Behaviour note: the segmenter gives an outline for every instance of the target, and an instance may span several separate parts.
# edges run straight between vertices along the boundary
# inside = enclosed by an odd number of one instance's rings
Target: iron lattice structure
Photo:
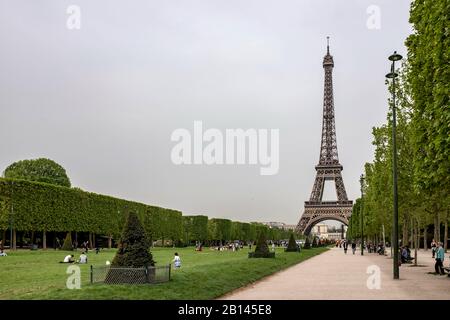
[[[305,201],[304,211],[297,226],[297,231],[302,233],[308,235],[315,224],[325,220],[336,220],[348,225],[348,220],[352,211],[352,201],[348,200],[344,184],[341,173],[343,167],[339,162],[336,135],[333,92],[332,75],[334,64],[333,58],[330,54],[329,49],[329,45],[327,45],[327,53],[323,60],[323,66],[325,74],[322,133],[319,162],[316,168],[316,175],[314,184],[309,201]],[[322,201],[324,186],[326,180],[331,180],[335,182],[337,201]]]

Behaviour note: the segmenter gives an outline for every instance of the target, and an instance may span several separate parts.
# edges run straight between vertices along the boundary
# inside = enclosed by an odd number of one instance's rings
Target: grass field
[[[26,250],[9,253],[8,257],[0,257],[0,299],[174,299],[212,299],[259,279],[265,276],[324,252],[328,248],[317,248],[304,250],[300,253],[286,253],[281,249],[277,249],[276,259],[247,259],[247,249],[235,252],[227,251],[219,252],[206,248],[201,252],[196,252],[193,247],[187,248],[154,248],[152,252],[158,265],[168,264],[172,260],[174,252],[178,252],[182,260],[182,269],[172,270],[172,280],[167,283],[152,285],[119,285],[89,284],[89,265],[103,265],[107,260],[111,261],[117,250],[103,250],[99,254],[89,253],[89,264],[81,266],[82,287],[78,290],[71,290],[66,288],[66,279],[70,275],[66,274],[67,264],[58,263],[68,253],[63,251],[34,251]],[[80,252],[73,253],[77,259]]]

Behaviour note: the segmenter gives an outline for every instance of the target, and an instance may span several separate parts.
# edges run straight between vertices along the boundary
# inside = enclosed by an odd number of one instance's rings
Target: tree
[[[315,236],[314,235],[313,240],[312,245],[311,245],[313,248],[318,247],[317,237]]]
[[[310,238],[311,237],[307,236],[303,247],[305,249],[310,249],[311,247]]]
[[[38,158],[40,159],[23,160],[15,162],[7,167],[4,172],[4,178],[19,179],[31,181],[47,183],[66,187],[70,187],[71,184],[64,168],[52,160],[44,158]]]
[[[286,249],[286,252],[299,252],[297,244],[295,240],[294,235],[292,232],[289,239],[288,245]]]
[[[70,251],[74,250],[73,249],[73,245],[71,236],[71,232],[68,232],[66,236],[62,247],[61,250]]]
[[[134,212],[130,212],[127,217],[120,241],[118,251],[111,264],[114,267],[135,267],[154,266],[155,262],[150,251],[150,242],[147,237],[147,235],[138,217]]]

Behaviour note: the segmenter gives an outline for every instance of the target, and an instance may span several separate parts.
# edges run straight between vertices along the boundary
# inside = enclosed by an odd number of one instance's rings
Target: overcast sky
[[[408,21],[409,1],[320,0],[302,1],[234,0],[124,1],[0,0],[0,170],[16,160],[42,157],[51,158],[65,167],[73,185],[86,190],[180,210],[185,214],[203,214],[243,221],[280,221],[292,224],[297,223],[312,189],[320,147],[323,95],[323,57],[326,52],[326,35],[331,36],[330,45],[335,64],[333,76],[338,150],[348,197],[353,200],[359,195],[359,178],[365,162],[372,160],[371,128],[385,122],[387,93],[384,76],[390,70],[387,56],[396,50],[405,56],[404,39],[412,31]],[[174,144],[169,137],[177,127],[192,131],[194,120],[202,120],[204,128],[280,129],[280,167],[277,175],[261,176],[257,165],[173,165],[170,156]],[[66,25],[68,5],[78,5],[81,11],[81,29],[69,30]],[[366,11],[372,4],[380,9],[380,29],[369,29],[366,22],[372,16]]]

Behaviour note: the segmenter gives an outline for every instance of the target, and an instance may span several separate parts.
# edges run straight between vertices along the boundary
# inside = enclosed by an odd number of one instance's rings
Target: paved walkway
[[[351,250],[345,255],[342,249],[334,248],[326,252],[305,261],[224,296],[219,299],[247,299],[251,300],[270,299],[276,300],[315,299],[323,300],[328,299],[439,299],[450,300],[450,277],[431,274],[427,272],[434,272],[434,261],[431,257],[431,251],[419,251],[418,262],[420,266],[414,267],[410,264],[403,264],[400,268],[400,280],[392,280],[392,259],[372,253],[361,256],[359,251],[353,256]],[[380,289],[369,289],[366,280],[375,278],[367,272],[367,267],[377,265],[380,269]],[[444,265],[448,267],[449,257],[447,252]]]

